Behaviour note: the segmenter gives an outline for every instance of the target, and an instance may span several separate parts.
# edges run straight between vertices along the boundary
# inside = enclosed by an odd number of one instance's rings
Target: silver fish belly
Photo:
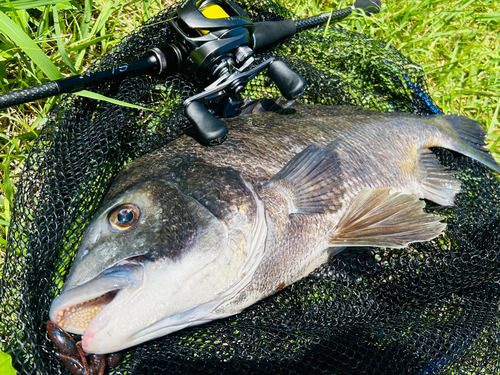
[[[226,120],[231,135],[222,146],[204,148],[186,135],[152,153],[130,163],[117,177],[87,229],[61,295],[53,301],[49,318],[71,333],[83,334],[82,345],[85,351],[100,354],[115,352],[184,328],[236,314],[256,302],[303,278],[335,254],[351,246],[406,247],[409,243],[431,240],[443,232],[446,226],[441,217],[423,212],[425,199],[444,205],[453,205],[455,195],[460,192],[460,181],[441,166],[429,147],[443,147],[468,156],[500,173],[500,168],[484,147],[485,133],[477,122],[460,116],[421,117],[402,113],[387,114],[356,107],[333,107],[298,105],[281,111],[246,115]]]

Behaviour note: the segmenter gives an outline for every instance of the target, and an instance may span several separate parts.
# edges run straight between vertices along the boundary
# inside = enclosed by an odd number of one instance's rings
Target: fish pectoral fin
[[[425,176],[422,181],[421,186],[424,198],[445,206],[450,206],[454,205],[454,201],[455,195],[461,191],[461,181],[454,178],[452,173],[446,170],[439,162],[435,155],[428,149],[423,149],[420,156],[420,161],[422,168],[423,166]]]
[[[390,189],[370,189],[364,188],[353,200],[335,228],[330,234],[329,244],[333,246],[372,246],[402,248],[413,242],[429,241],[443,232],[446,227],[445,223],[439,222],[442,218],[436,215],[425,213],[423,210],[425,203],[412,195],[397,193],[390,194]]]
[[[262,189],[275,189],[287,200],[290,214],[307,214],[336,212],[341,206],[341,200],[344,194],[343,188],[341,162],[335,150],[335,142],[324,148],[317,144],[313,144],[292,158],[279,172],[263,185]]]

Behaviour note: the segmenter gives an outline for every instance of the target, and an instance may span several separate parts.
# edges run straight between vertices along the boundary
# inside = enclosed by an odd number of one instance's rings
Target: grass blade
[[[68,2],[68,0],[12,0],[8,2],[0,0],[0,11],[4,12],[12,10],[23,10],[35,8],[42,7],[49,5],[54,5],[59,3]]]
[[[2,351],[0,351],[0,372],[5,375],[15,375],[16,373],[11,363],[11,359],[10,355],[7,354]]]
[[[116,1],[114,2],[108,2],[103,8],[96,21],[95,22],[93,27],[90,33],[91,36],[97,35],[97,34],[105,24],[108,20],[112,13],[114,9],[118,8],[121,3],[121,1]]]
[[[0,11],[0,30],[16,44],[45,74],[49,79],[54,80],[64,78],[55,65],[43,52],[34,41],[31,40],[29,36],[4,13]]]
[[[92,11],[92,4],[91,0],[85,0],[84,14],[81,26],[81,40],[87,39],[88,33],[90,26],[91,17]],[[81,68],[85,55],[87,46],[83,46],[78,55],[76,61],[75,65],[78,70]]]
[[[148,111],[153,111],[155,110],[136,105],[126,102],[110,98],[90,91],[84,90],[76,92],[74,94],[85,97],[93,99],[106,101],[110,103],[127,107],[135,109],[138,109]]]
[[[54,24],[55,31],[57,39],[56,40],[58,47],[59,52],[61,56],[66,64],[70,69],[72,73],[76,75],[78,73],[71,61],[67,53],[62,40],[63,36],[61,31],[60,24],[59,13],[58,15],[57,7],[53,6],[52,9]]]

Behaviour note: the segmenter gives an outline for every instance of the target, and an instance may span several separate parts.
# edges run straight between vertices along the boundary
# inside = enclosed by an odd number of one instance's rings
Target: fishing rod
[[[196,85],[202,91],[184,101],[184,113],[193,126],[201,142],[207,145],[216,145],[223,142],[227,134],[226,126],[206,109],[201,103],[219,97],[237,95],[245,89],[247,83],[265,69],[286,99],[294,99],[303,93],[307,85],[306,81],[283,62],[270,58],[254,67],[254,53],[267,49],[300,31],[318,26],[328,21],[338,21],[348,16],[356,9],[362,9],[368,14],[374,14],[380,10],[381,0],[358,0],[348,8],[296,21],[288,19],[264,22],[252,22],[245,11],[231,0],[186,0],[174,13],[169,23],[180,37],[180,41],[174,44],[152,48],[145,59],[128,63],[98,72],[79,75],[0,95],[0,110],[17,105],[66,93],[74,93],[82,90],[89,85],[101,82],[107,79],[137,73],[155,75],[164,74],[169,75],[182,74]]]

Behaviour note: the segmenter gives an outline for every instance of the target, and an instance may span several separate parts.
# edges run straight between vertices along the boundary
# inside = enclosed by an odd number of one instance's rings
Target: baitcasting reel
[[[285,37],[294,34],[296,30],[293,21],[285,20],[287,27],[283,27],[283,21],[278,22],[281,32],[277,34],[273,22],[262,22],[254,25],[244,10],[231,1],[217,0],[207,0],[203,1],[189,0],[179,8],[170,24],[182,37],[181,44],[169,46],[178,54],[181,72],[198,85],[204,91],[187,99],[184,103],[186,116],[194,126],[202,142],[210,145],[219,144],[225,139],[227,132],[226,125],[214,117],[200,102],[222,96],[233,96],[243,92],[247,83],[267,67],[270,76],[275,82],[285,98],[292,99],[302,94],[306,86],[306,81],[282,62],[271,58],[252,68],[254,49],[273,44]],[[269,24],[274,30],[265,30]],[[272,41],[267,35],[273,35]]]

